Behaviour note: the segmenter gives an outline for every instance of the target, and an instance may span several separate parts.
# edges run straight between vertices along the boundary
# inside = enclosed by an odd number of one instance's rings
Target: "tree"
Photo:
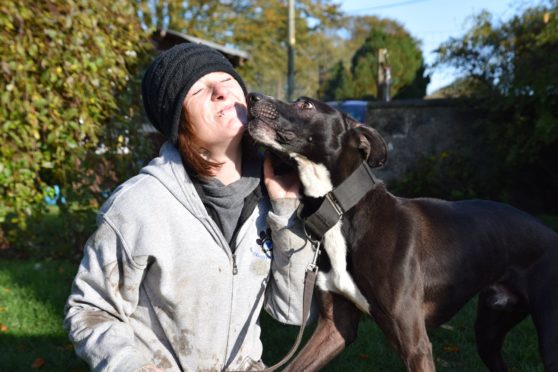
[[[519,166],[540,161],[540,155],[558,142],[558,67],[555,56],[558,55],[558,2],[554,1],[547,7],[542,6],[526,9],[523,13],[500,25],[494,24],[489,13],[483,12],[477,16],[471,29],[461,38],[454,38],[440,46],[437,65],[449,65],[458,69],[466,76],[477,81],[482,88],[476,91],[492,113],[494,119],[490,128],[491,135],[500,150],[504,160],[511,166]],[[556,169],[549,164],[549,169]]]
[[[240,0],[222,1],[206,0],[188,1],[166,0],[137,0],[140,5],[143,23],[150,27],[161,28],[169,28],[218,43],[228,45],[248,52],[252,58],[238,68],[249,87],[281,98],[285,97],[287,66],[287,35],[288,19],[287,2],[283,0]],[[296,2],[295,95],[316,95],[320,73],[331,65],[330,53],[334,50],[325,31],[340,21],[339,5],[333,4],[332,0],[301,0]]]
[[[391,95],[395,96],[399,90],[412,83],[416,76],[417,72],[423,65],[422,53],[419,47],[419,42],[411,37],[409,33],[398,22],[386,19],[376,19],[369,33],[364,42],[354,54],[351,63],[351,68],[354,84],[354,93],[356,97],[378,97],[378,80],[377,73],[379,65],[378,52],[382,48],[388,50],[388,64],[391,68]]]
[[[472,27],[460,38],[453,38],[440,46],[437,66],[448,65],[458,69],[469,82],[468,87],[475,88],[474,94],[478,99],[478,105],[488,113],[482,127],[491,145],[496,151],[495,161],[498,165],[502,189],[509,193],[522,184],[528,190],[531,198],[538,198],[541,209],[553,208],[557,210],[555,191],[558,186],[558,171],[555,165],[558,160],[556,149],[558,145],[558,65],[555,60],[558,53],[558,1],[552,0],[548,4],[524,9],[522,13],[505,22],[495,23],[489,13],[483,12],[474,18]]]
[[[353,97],[353,84],[351,76],[349,72],[345,67],[343,61],[338,61],[329,72],[329,77],[323,87],[323,91],[319,92],[319,96],[324,100],[345,100]]]
[[[250,9],[235,27],[234,32],[235,45],[249,52],[252,58],[248,63],[239,69],[249,85],[264,93],[274,95],[280,98],[285,98],[286,77],[287,69],[287,51],[288,21],[287,2],[280,0],[254,0]],[[338,22],[340,15],[338,5],[333,5],[330,0],[305,0],[296,2],[295,33],[296,37],[295,52],[295,96],[304,95],[314,96],[318,89],[321,70],[329,63],[329,54],[332,49],[324,30]]]
[[[40,216],[44,209],[43,197],[56,185],[60,186],[66,201],[59,204],[70,234],[79,235],[104,198],[103,193],[113,187],[118,180],[137,168],[145,143],[137,125],[131,124],[140,112],[128,104],[139,96],[130,83],[141,65],[147,49],[146,38],[137,17],[137,9],[127,3],[104,0],[93,2],[83,0],[38,2],[29,0],[5,0],[0,5],[0,52],[3,57],[0,72],[0,140],[2,144],[0,151],[0,220],[3,233],[9,239],[15,239],[11,234],[24,231],[29,218]],[[101,145],[105,153],[102,157],[97,155]],[[124,148],[129,151],[128,155],[120,155]]]
[[[139,15],[142,23],[147,29],[170,29],[188,34],[195,37],[204,38],[217,43],[226,44],[232,41],[231,31],[236,23],[240,21],[238,14],[244,14],[250,1],[240,0],[221,1],[217,0],[192,0],[188,1],[176,0],[135,0],[140,11]]]
[[[430,82],[430,76],[426,74],[426,68],[423,62],[417,71],[416,71],[414,79],[408,84],[401,88],[394,97],[394,99],[418,99],[423,98],[426,94],[427,87]]]
[[[391,95],[397,98],[421,98],[425,95],[429,77],[425,75],[425,69],[419,42],[411,37],[407,31],[396,21],[369,16],[362,17],[344,17],[340,22],[346,35],[340,43],[335,38],[331,38],[340,57],[332,60],[342,60],[346,65],[350,65],[350,74],[352,98],[371,99],[377,97],[378,64],[378,50],[384,48],[388,49],[392,78]],[[334,82],[327,80],[334,76],[333,69],[323,81],[319,92],[329,91],[334,91]]]

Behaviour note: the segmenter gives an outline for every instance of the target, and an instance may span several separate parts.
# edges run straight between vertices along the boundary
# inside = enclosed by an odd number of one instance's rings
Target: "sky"
[[[401,0],[340,0],[342,10],[349,15],[372,15],[399,21],[412,36],[422,42],[423,55],[426,63],[431,64],[435,58],[433,51],[443,42],[452,37],[461,37],[471,26],[471,16],[479,13],[483,10],[487,10],[492,14],[495,21],[509,19],[526,7],[539,4],[538,0]],[[430,71],[431,75],[431,81],[427,89],[427,93],[431,93],[455,80],[458,76],[456,72],[449,69],[438,68]]]

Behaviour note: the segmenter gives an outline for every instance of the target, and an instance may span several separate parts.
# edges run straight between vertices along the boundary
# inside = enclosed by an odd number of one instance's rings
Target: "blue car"
[[[348,100],[344,101],[331,101],[325,102],[335,108],[349,115],[355,119],[362,123],[366,123],[366,117],[367,111],[368,101],[358,100]]]

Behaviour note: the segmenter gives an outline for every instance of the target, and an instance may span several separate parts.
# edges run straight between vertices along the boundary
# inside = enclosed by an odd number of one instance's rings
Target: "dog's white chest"
[[[319,272],[316,284],[320,289],[341,294],[350,300],[363,312],[369,313],[369,304],[358,288],[347,270],[347,249],[346,242],[341,230],[342,222],[340,221],[334,226],[324,235],[323,244],[324,248],[327,253],[331,263],[331,270],[326,273]],[[300,179],[305,189],[305,195],[312,197],[322,197],[333,189],[329,172],[325,166],[311,162],[310,160],[301,156],[295,154],[291,155],[298,165]]]
[[[347,248],[345,239],[342,234],[341,230],[342,222],[339,222],[327,232],[324,237],[324,247],[330,259],[332,269],[326,273],[320,272],[316,283],[320,289],[327,291],[335,292],[343,295],[350,300],[363,312],[369,313],[369,305],[366,299],[354,282],[351,276],[347,270]]]

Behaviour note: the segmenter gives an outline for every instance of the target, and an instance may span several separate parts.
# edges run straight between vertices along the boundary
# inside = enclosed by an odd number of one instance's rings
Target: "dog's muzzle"
[[[265,119],[274,121],[278,119],[279,115],[275,107],[269,101],[263,100],[264,96],[258,93],[250,93],[247,97],[248,105],[249,109],[249,113],[252,118],[259,119]]]

